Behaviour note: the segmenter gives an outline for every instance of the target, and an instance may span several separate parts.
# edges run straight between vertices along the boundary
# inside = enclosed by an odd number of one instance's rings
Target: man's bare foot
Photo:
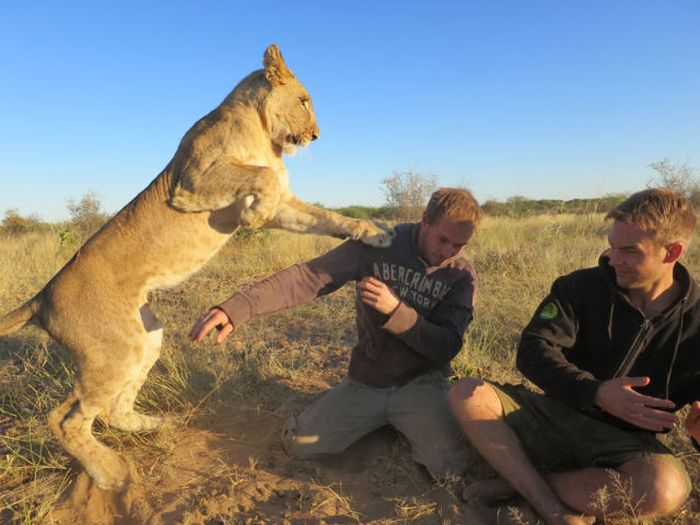
[[[542,517],[535,512],[530,505],[524,503],[512,506],[488,507],[483,506],[475,507],[470,507],[468,510],[472,513],[463,515],[474,522],[474,524],[481,524],[488,523],[504,525],[543,524]],[[567,512],[566,514],[559,514],[550,516],[545,522],[548,525],[593,525],[596,519],[592,517],[578,515]],[[472,521],[465,521],[464,523],[472,524]]]
[[[551,523],[559,523],[562,525],[593,525],[595,522],[595,518],[593,517],[577,515],[567,515],[561,517],[561,521]]]
[[[493,506],[513,498],[517,493],[506,481],[500,478],[490,479],[479,480],[471,483],[465,487],[462,493],[462,500],[471,506]]]
[[[548,525],[592,525],[596,522],[595,517],[591,516],[587,516],[580,514],[576,514],[570,511],[566,511],[552,516],[545,520]]]

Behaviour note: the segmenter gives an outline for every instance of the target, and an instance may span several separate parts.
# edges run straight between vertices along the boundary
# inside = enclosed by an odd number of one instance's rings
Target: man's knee
[[[419,451],[414,449],[413,454],[413,460],[424,466],[430,475],[435,479],[443,479],[449,477],[461,477],[467,470],[470,464],[470,459],[469,450],[465,442],[460,450],[437,450],[429,451],[423,450]]]
[[[499,398],[491,385],[478,378],[469,377],[459,381],[452,386],[449,392],[448,397],[450,406],[457,420],[464,424],[472,421],[488,419],[493,419],[501,417],[503,412]]]
[[[644,508],[645,514],[653,516],[660,516],[672,514],[686,502],[692,488],[688,474],[682,464],[676,459],[669,455],[654,454],[650,456],[630,461],[619,469],[632,477],[634,490],[640,500],[640,505]]]
[[[296,416],[292,415],[287,420],[282,430],[282,443],[285,450],[289,455],[299,459],[312,459],[319,456],[318,447],[318,436],[304,434],[300,434],[299,424]]]

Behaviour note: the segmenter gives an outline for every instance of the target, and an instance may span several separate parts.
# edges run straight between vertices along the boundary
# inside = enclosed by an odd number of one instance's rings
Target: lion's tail
[[[38,297],[35,297],[13,311],[0,318],[0,336],[8,335],[18,331],[33,321],[36,314],[39,310],[40,304]]]

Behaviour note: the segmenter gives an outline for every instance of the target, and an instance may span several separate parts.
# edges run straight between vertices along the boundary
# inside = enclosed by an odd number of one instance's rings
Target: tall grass
[[[164,455],[171,451],[183,426],[223,403],[242,402],[282,414],[281,402],[313,394],[342,377],[355,336],[352,284],[321,300],[242,326],[221,347],[209,341],[194,347],[186,337],[194,318],[233,293],[289,265],[320,255],[340,242],[334,239],[275,231],[237,234],[204,270],[178,288],[154,293],[151,306],[166,328],[162,356],[152,371],[137,401],[145,412],[171,415],[177,422],[167,430],[143,438],[96,426],[98,438],[136,459]],[[479,275],[479,286],[475,317],[454,367],[460,375],[478,374],[501,381],[520,379],[513,369],[514,350],[521,330],[557,275],[595,264],[606,245],[607,225],[602,215],[538,216],[525,219],[487,218],[467,250]],[[16,521],[29,523],[40,522],[61,494],[77,465],[63,452],[46,427],[46,415],[72,388],[74,370],[69,355],[38,329],[30,329],[0,340],[0,522],[9,515]],[[35,294],[72,255],[58,230],[18,235],[0,235],[0,313],[8,312]],[[693,246],[684,261],[696,277],[700,269],[700,252]],[[687,440],[679,434],[671,438],[676,446],[687,447]],[[699,479],[696,466],[691,468],[694,481]]]

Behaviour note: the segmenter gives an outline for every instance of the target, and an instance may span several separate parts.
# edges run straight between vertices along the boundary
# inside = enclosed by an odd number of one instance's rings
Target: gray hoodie
[[[349,374],[355,380],[374,387],[400,386],[421,374],[440,369],[446,376],[451,373],[450,362],[461,349],[464,333],[473,316],[476,281],[475,271],[460,253],[437,267],[428,267],[418,254],[417,243],[419,224],[401,224],[396,227],[396,236],[390,248],[374,248],[357,241],[348,241],[322,256],[303,264],[296,264],[256,284],[245,292],[236,294],[219,306],[229,317],[235,328],[256,317],[308,302],[317,297],[333,292],[346,283],[373,276],[387,284],[402,301],[390,315],[385,315],[366,305],[356,296],[356,322],[358,330],[358,341],[352,352]]]

